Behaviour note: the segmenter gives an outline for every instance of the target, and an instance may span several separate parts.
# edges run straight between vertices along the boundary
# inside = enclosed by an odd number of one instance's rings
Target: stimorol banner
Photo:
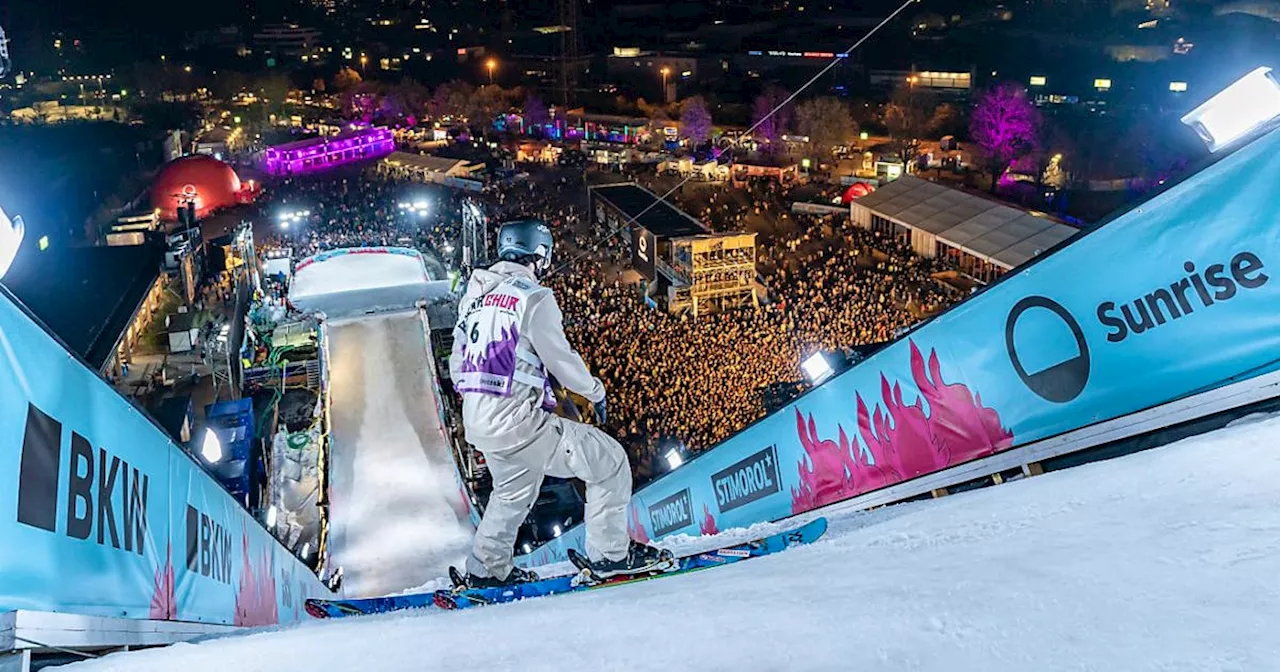
[[[1194,176],[970,299],[635,494],[630,511],[632,536],[642,540],[673,533],[695,534],[786,517],[929,473],[1275,369],[1280,358],[1280,240],[1280,130],[1260,138]],[[581,525],[522,560],[529,565],[561,560],[567,546],[582,544]]]
[[[277,542],[188,455],[102,379],[78,361],[21,310],[6,292],[0,292],[0,611],[17,609],[145,619],[159,619],[248,626],[290,622],[302,618],[304,598],[329,594],[312,572]]]

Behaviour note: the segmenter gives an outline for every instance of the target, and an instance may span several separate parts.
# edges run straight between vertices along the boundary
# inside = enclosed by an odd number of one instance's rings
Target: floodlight
[[[684,462],[683,458],[677,449],[671,448],[664,456],[670,470],[674,470],[681,466]]]
[[[201,449],[201,454],[204,459],[211,464],[219,462],[223,457],[223,449],[222,444],[219,438],[212,428],[207,428]]]
[[[824,354],[820,352],[816,352],[802,362],[802,368],[812,384],[816,385],[827,378],[833,373],[833,369]]]
[[[266,517],[266,524],[268,528],[273,528],[276,524],[278,512],[276,505],[271,505],[268,510]]]
[[[1280,116],[1280,84],[1270,68],[1259,67],[1235,82],[1183,117],[1181,121],[1195,130],[1211,151],[1216,152],[1274,119]]]
[[[557,538],[561,536],[562,532],[560,525],[556,524],[553,528],[553,536]]]
[[[25,234],[25,226],[22,218],[16,216],[11,219],[0,208],[0,278],[2,278],[9,269],[17,254]]]

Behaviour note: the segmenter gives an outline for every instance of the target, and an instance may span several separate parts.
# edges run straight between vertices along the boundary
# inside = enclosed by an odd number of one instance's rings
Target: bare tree
[[[894,152],[904,165],[908,163],[914,155],[920,139],[928,132],[931,119],[931,112],[934,108],[931,95],[917,90],[912,83],[904,83],[895,90],[884,110],[883,120],[891,139]]]
[[[835,146],[850,142],[857,130],[847,105],[842,101],[833,97],[821,97],[803,102],[796,107],[796,119],[797,129],[800,134],[808,137],[808,144],[812,151],[821,154],[830,154]]]

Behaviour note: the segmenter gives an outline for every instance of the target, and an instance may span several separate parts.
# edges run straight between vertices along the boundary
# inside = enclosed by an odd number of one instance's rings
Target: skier
[[[538,275],[549,269],[554,242],[546,223],[536,219],[504,223],[498,235],[499,261],[489,268],[473,271],[459,309],[450,361],[451,380],[463,398],[463,422],[467,441],[483,453],[493,480],[493,490],[466,563],[465,588],[482,588],[536,580],[534,573],[512,566],[513,547],[517,532],[537,498],[544,475],[579,478],[587,484],[586,549],[593,573],[599,578],[674,568],[670,552],[629,541],[626,514],[631,494],[631,471],[622,445],[598,428],[552,414],[556,403],[550,378],[593,403],[600,423],[606,418],[605,390],[565,339],[560,309],[551,290],[538,284]]]

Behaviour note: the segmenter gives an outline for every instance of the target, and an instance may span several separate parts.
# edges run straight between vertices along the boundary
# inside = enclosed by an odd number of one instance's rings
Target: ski
[[[319,619],[338,618],[350,616],[367,615],[414,609],[434,608],[433,593],[405,594],[404,595],[343,600],[339,599],[308,598],[305,602],[305,610],[311,617]]]
[[[439,608],[453,610],[505,603],[551,595],[599,589],[689,573],[777,553],[795,546],[811,543],[821,538],[827,530],[826,518],[818,518],[799,528],[750,541],[679,558],[675,570],[642,574],[614,576],[600,581],[592,581],[587,572],[526,583],[487,589],[471,589],[459,591],[441,590],[434,593],[434,604]],[[577,565],[583,561],[580,557],[571,559]]]
[[[488,589],[446,590],[424,593],[347,600],[312,598],[305,600],[305,610],[314,618],[323,619],[376,614],[407,610],[440,608],[450,610],[462,609],[567,593],[598,589],[694,572],[780,552],[791,547],[815,542],[825,534],[827,526],[826,518],[818,518],[796,529],[733,545],[679,558],[675,570],[639,575],[621,575],[594,582],[581,574],[559,576],[526,583]],[[581,556],[572,560],[582,562]]]

